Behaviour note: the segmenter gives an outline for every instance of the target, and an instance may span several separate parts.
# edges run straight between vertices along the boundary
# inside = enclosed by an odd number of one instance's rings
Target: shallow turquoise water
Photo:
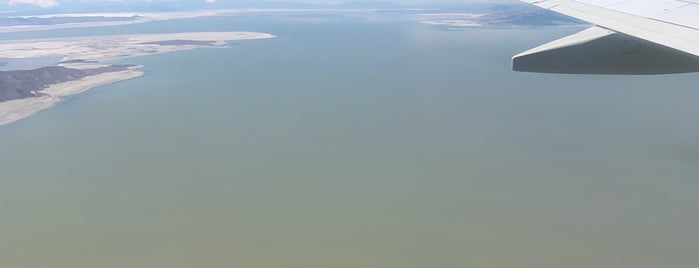
[[[89,34],[213,30],[246,30],[276,33],[277,39],[239,42],[230,49],[205,49],[124,60],[145,65],[146,76],[105,86],[72,98],[29,119],[0,128],[0,267],[580,267],[690,267],[698,263],[699,227],[699,142],[697,74],[641,77],[542,75],[510,72],[509,57],[520,51],[578,30],[574,28],[503,29],[479,28],[466,31],[443,31],[408,21],[347,17],[246,16],[237,18],[204,18],[105,28],[14,34],[18,37]]]

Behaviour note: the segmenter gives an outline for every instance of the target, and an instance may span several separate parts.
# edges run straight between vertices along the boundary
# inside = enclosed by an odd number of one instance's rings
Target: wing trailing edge
[[[522,0],[534,5],[593,23],[597,26],[522,53],[513,57],[513,70],[520,71],[558,73],[603,74],[660,74],[694,72],[699,71],[699,20],[696,15],[699,10],[699,2],[682,0],[612,1],[590,0]]]
[[[682,73],[699,71],[699,58],[691,54],[597,26],[595,26],[580,32],[537,47],[514,56],[512,60],[513,70],[527,72],[582,74],[627,74],[632,75]]]

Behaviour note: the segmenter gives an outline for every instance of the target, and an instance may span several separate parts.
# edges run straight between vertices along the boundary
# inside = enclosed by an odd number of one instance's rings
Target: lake
[[[459,31],[447,31],[402,18],[367,15],[281,13],[164,21],[122,26],[8,34],[2,39],[186,31],[261,31],[280,36],[275,39],[237,42],[227,49],[203,49],[122,60],[126,63],[146,65],[144,77],[103,86],[73,97],[33,117],[0,128],[0,267],[311,267],[691,267],[699,263],[699,204],[699,140],[697,74],[654,76],[549,75],[511,72],[510,56],[539,44],[579,31],[580,27],[467,28]]]

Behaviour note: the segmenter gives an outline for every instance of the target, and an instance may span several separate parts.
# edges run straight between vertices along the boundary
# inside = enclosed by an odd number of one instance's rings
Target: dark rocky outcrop
[[[0,71],[0,102],[17,99],[29,98],[37,96],[35,92],[43,89],[50,85],[63,82],[80,79],[89,76],[105,73],[125,70],[132,65],[114,65],[110,66],[83,70],[57,66],[42,67],[38,69],[28,70]]]

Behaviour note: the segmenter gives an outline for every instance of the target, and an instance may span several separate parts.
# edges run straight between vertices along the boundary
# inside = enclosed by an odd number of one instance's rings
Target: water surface
[[[509,70],[509,58],[520,51],[579,30],[575,27],[498,29],[477,27],[466,31],[442,31],[410,21],[346,17],[241,16],[181,20],[95,29],[69,29],[44,33],[26,33],[22,36],[215,30],[243,30],[269,32],[281,38],[241,42],[229,49],[205,49],[125,60],[145,66],[145,77],[100,87],[18,123],[0,127],[0,267],[538,267],[691,267],[699,263],[696,250],[699,246],[699,196],[699,138],[697,74],[661,76],[579,76],[515,73]]]

